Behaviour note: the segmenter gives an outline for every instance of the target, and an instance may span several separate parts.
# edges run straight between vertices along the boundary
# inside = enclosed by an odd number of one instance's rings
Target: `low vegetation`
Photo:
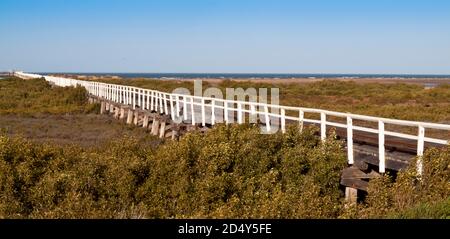
[[[219,126],[207,134],[195,133],[186,135],[178,142],[168,142],[158,147],[146,146],[131,138],[116,139],[104,147],[84,149],[74,146],[60,146],[31,143],[25,139],[0,136],[0,217],[11,218],[381,218],[386,217],[413,218],[445,218],[450,216],[448,200],[450,196],[449,148],[441,151],[435,150],[429,151],[425,157],[425,170],[421,180],[416,178],[413,167],[400,174],[396,182],[392,182],[388,176],[372,181],[367,199],[358,208],[345,206],[339,183],[340,172],[347,164],[339,141],[331,139],[322,144],[314,135],[312,128],[299,133],[297,128],[290,128],[287,134],[261,135],[256,127],[248,126]]]
[[[54,114],[63,114],[68,113],[72,114],[79,113],[88,113],[98,111],[98,105],[89,105],[87,102],[87,97],[85,89],[79,87],[77,88],[72,87],[68,88],[53,87],[43,79],[22,80],[14,77],[0,79],[0,115],[11,114],[28,116],[37,114],[38,113],[43,114],[47,113]]]
[[[53,87],[44,80],[40,79],[28,80],[21,80],[17,78],[8,78],[0,80],[0,131],[9,136],[14,136],[19,135],[27,138],[34,142],[44,142],[62,144],[66,145],[75,144],[85,147],[93,147],[107,143],[112,139],[124,137],[124,135],[131,136],[137,139],[150,144],[158,144],[162,141],[151,136],[143,129],[122,124],[110,117],[105,115],[98,115],[99,109],[99,104],[88,104],[86,91],[82,88],[65,87],[67,88]]]
[[[177,141],[162,142],[151,137],[122,136],[126,131],[125,127],[108,140],[106,136],[101,143],[84,144],[68,136],[66,144],[59,141],[33,140],[32,136],[25,134],[26,138],[7,132],[0,133],[0,218],[446,218],[450,217],[450,148],[428,150],[424,157],[424,172],[421,178],[417,178],[414,165],[398,174],[395,183],[389,175],[370,181],[367,199],[356,206],[347,206],[343,199],[343,191],[339,184],[341,170],[347,166],[342,143],[331,136],[323,143],[315,134],[316,128],[305,128],[301,134],[296,126],[290,126],[285,134],[262,135],[256,126],[246,125],[219,125],[207,133],[189,133]],[[82,100],[67,100],[86,96],[80,88],[52,88],[42,80],[23,81],[10,79],[0,83],[1,91],[17,91],[12,99],[0,95],[1,120],[6,124],[13,124],[4,117],[20,117],[25,120],[44,113],[48,124],[61,120],[71,120],[63,117],[79,117],[82,112],[89,112],[91,107]],[[28,90],[27,102],[17,92],[25,92],[16,85]],[[12,109],[5,106],[5,102],[18,107]],[[53,100],[47,102],[45,95],[54,96]],[[36,126],[32,126],[37,133],[41,129]],[[49,113],[45,106],[55,109]],[[72,120],[68,127],[78,120]],[[53,133],[40,133],[47,136]]]

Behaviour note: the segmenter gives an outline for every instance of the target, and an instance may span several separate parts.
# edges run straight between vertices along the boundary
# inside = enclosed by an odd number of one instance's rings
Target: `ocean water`
[[[99,76],[109,75],[112,76],[118,76],[124,78],[147,78],[170,79],[187,79],[198,78],[203,79],[210,78],[237,79],[235,78],[251,79],[260,78],[267,79],[281,79],[304,78],[346,78],[350,79],[367,78],[396,78],[400,79],[417,78],[431,78],[435,79],[444,78],[450,78],[450,75],[406,75],[384,74],[253,74],[247,73],[243,74],[239,73],[238,74],[228,73],[84,73],[62,72],[54,72],[50,73],[46,72],[37,72],[37,74],[67,74],[76,75]]]

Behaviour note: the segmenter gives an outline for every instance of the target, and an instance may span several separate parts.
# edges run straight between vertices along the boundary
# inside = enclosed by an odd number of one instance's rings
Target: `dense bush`
[[[395,182],[387,175],[371,182],[369,188],[369,196],[364,209],[360,211],[361,215],[367,214],[373,217],[420,217],[431,218],[450,217],[450,146],[442,150],[432,149],[427,151],[423,158],[423,172],[421,176],[418,176],[415,163],[413,162],[408,169],[400,173]]]
[[[449,148],[441,151],[433,150],[427,152],[424,158],[425,169],[422,178],[418,180],[412,168],[400,174],[397,181],[393,183],[386,177],[371,182],[367,201],[359,205],[357,210],[344,206],[343,193],[339,187],[340,172],[347,164],[339,141],[331,139],[323,143],[313,134],[314,129],[307,129],[301,134],[294,126],[285,134],[262,135],[257,128],[249,126],[219,126],[206,134],[196,133],[188,134],[179,141],[168,142],[159,146],[144,145],[132,138],[124,138],[95,149],[85,149],[74,146],[56,146],[31,143],[24,139],[0,136],[0,217],[9,218],[323,218],[358,217],[449,217]]]
[[[50,113],[54,114],[69,113],[84,113],[97,111],[99,107],[94,104],[88,104],[87,99],[87,93],[85,89],[81,87],[53,87],[43,79],[36,79],[24,80],[12,77],[0,80],[0,114],[11,114],[32,115],[38,113]]]
[[[341,192],[339,188],[339,172],[345,165],[345,158],[341,152],[339,142],[331,140],[323,144],[313,136],[311,129],[300,135],[294,128],[287,134],[261,135],[257,128],[244,126],[234,127],[221,126],[206,135],[189,134],[179,142],[172,142],[155,149],[142,146],[129,137],[94,151],[73,147],[62,148],[30,143],[23,139],[1,136],[0,141],[0,216],[5,217],[74,218],[119,217],[181,218],[188,217],[258,217],[337,217],[341,203]]]

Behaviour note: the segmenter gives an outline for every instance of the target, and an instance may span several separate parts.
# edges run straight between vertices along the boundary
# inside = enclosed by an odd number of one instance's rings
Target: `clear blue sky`
[[[293,73],[396,73],[419,74],[450,74],[450,1],[444,0],[372,0],[314,0],[297,1],[269,0],[174,0],[148,1],[126,0],[121,1],[107,0],[0,0],[0,70],[17,69],[32,71],[111,72],[168,72]]]

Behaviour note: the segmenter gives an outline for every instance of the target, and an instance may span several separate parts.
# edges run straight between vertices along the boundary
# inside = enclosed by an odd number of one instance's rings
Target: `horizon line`
[[[282,73],[264,72],[141,72],[137,71],[133,72],[118,72],[110,71],[112,72],[102,71],[97,72],[93,71],[29,71],[35,73],[56,73],[79,74],[218,74],[229,75],[234,74],[239,75],[378,75],[382,76],[384,75],[388,75],[409,76],[407,75],[416,76],[450,76],[450,73],[443,74],[441,73],[292,73],[286,72]]]

